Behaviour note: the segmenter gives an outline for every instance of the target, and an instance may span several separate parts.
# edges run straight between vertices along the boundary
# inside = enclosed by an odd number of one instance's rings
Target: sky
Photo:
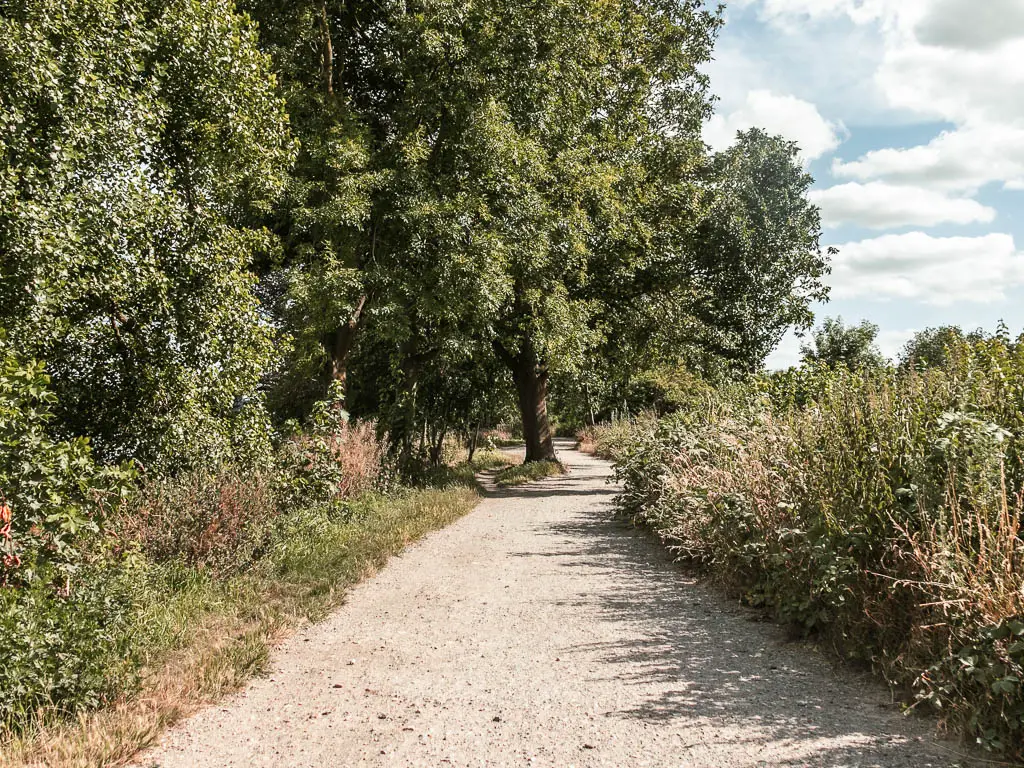
[[[831,301],[814,307],[818,318],[840,315],[847,323],[866,319],[880,326],[879,347],[893,357],[915,331],[948,323],[992,331],[1002,319],[1015,334],[1024,328],[1024,252],[1024,218],[1019,213],[1024,197],[1024,37],[1024,0],[731,0],[708,73],[717,99],[716,114],[705,127],[705,140],[716,150],[730,146],[737,130],[757,126],[797,142],[805,165],[816,180],[810,199],[822,209],[823,245],[839,248],[830,277]],[[770,368],[798,363],[799,339],[789,333],[768,361]]]

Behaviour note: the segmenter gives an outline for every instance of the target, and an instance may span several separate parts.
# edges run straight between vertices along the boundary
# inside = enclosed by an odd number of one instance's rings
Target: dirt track
[[[571,474],[504,491],[492,491],[472,514],[417,545],[353,591],[346,605],[325,621],[288,640],[276,653],[271,673],[221,705],[206,710],[175,729],[138,765],[181,766],[656,766],[719,768],[746,766],[880,766],[891,768],[958,765],[954,744],[933,744],[933,723],[901,717],[884,688],[854,673],[839,671],[806,646],[786,642],[783,632],[690,580],[645,536],[609,518],[608,464],[561,447],[560,457],[570,466]]]

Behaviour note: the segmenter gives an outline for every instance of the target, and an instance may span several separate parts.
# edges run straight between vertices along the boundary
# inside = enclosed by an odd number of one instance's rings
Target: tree
[[[504,256],[503,294],[490,323],[496,355],[508,366],[517,390],[528,462],[554,458],[547,404],[551,376],[579,374],[603,338],[602,316],[641,289],[639,279],[661,255],[657,240],[658,223],[650,217],[656,191],[675,181],[684,188],[678,208],[684,218],[694,218],[692,186],[686,174],[703,151],[698,129],[707,112],[706,81],[696,69],[708,56],[719,19],[696,3],[649,2],[626,4],[587,3],[584,10],[553,1],[533,7],[503,4],[496,14],[509,34],[491,44],[491,102],[483,115],[490,162],[480,167]]]
[[[796,144],[755,129],[738,133],[736,144],[714,156],[709,172],[708,191],[712,200],[694,238],[693,274],[689,277],[695,295],[694,312],[705,332],[704,345],[735,368],[747,371],[759,369],[788,328],[807,329],[813,321],[810,303],[827,300],[828,290],[822,279],[829,271],[828,259],[819,249],[820,213],[806,198],[814,179],[802,169]]]
[[[359,26],[350,3],[339,0],[302,0],[287,4],[272,0],[241,0],[240,6],[259,23],[259,46],[270,56],[299,150],[283,192],[266,222],[279,239],[281,250],[258,266],[267,308],[285,336],[281,367],[272,378],[275,410],[281,415],[301,415],[336,382],[344,393],[350,357],[369,308],[363,269],[374,257],[373,194],[384,178],[373,166],[378,163],[344,77],[351,55],[357,55]]]
[[[283,237],[287,279],[279,280],[277,322],[290,331],[304,364],[288,366],[317,391],[312,372],[323,359],[336,379],[344,376],[361,327],[373,322],[373,346],[388,350],[393,370],[411,392],[418,378],[474,361],[484,344],[509,369],[518,395],[529,461],[553,458],[547,400],[553,378],[589,387],[596,369],[605,370],[627,390],[630,370],[682,362],[705,371],[729,355],[733,368],[756,368],[788,324],[809,325],[808,303],[825,295],[820,279],[828,267],[817,248],[818,217],[805,195],[810,179],[795,162],[796,147],[758,132],[742,135],[737,147],[710,162],[699,132],[710,111],[706,77],[701,74],[721,18],[701,3],[666,0],[509,3],[491,0],[442,4],[308,2],[284,9],[269,1],[249,0],[248,8],[264,28],[264,47],[274,58],[303,146],[286,205],[275,216],[275,230]]]
[[[669,171],[677,172],[703,151],[698,137],[706,110],[706,80],[696,69],[708,57],[717,17],[700,9],[702,4],[649,0],[636,4],[547,0],[529,5],[496,1],[413,5],[399,2],[347,3],[336,0],[277,10],[271,2],[247,5],[260,23],[283,80],[306,92],[333,93],[336,112],[356,124],[367,161],[358,165],[373,177],[361,226],[343,263],[359,292],[336,287],[314,293],[322,308],[332,301],[347,310],[352,294],[361,317],[375,313],[377,335],[385,334],[416,371],[472,358],[482,341],[491,346],[512,372],[521,402],[530,460],[552,456],[545,394],[552,371],[582,366],[583,352],[599,336],[591,323],[598,307],[599,282],[612,286],[639,257],[618,246],[642,235],[630,231],[653,174],[652,158],[674,156]],[[302,255],[298,260],[319,288],[320,262]],[[317,141],[323,126],[310,119],[304,144]],[[308,316],[345,318],[346,312],[317,312]],[[320,234],[301,242],[334,243]],[[290,224],[279,230],[288,237],[296,229]]]
[[[950,352],[960,347],[966,342],[981,341],[984,337],[984,332],[980,329],[967,333],[957,326],[948,325],[923,330],[916,333],[904,346],[899,355],[899,363],[902,368],[916,367],[922,368],[943,367],[948,361]]]
[[[131,456],[164,468],[230,455],[240,442],[265,441],[267,431],[259,427],[258,383],[270,352],[270,330],[260,316],[248,265],[271,242],[260,229],[245,225],[264,213],[280,188],[291,153],[284,112],[265,59],[255,48],[255,30],[224,0],[127,1],[123,0],[28,0],[0,13],[0,254],[0,322],[21,354],[46,360],[58,402],[55,428],[59,433],[92,437],[98,456],[108,461]]]
[[[885,365],[886,361],[875,342],[879,330],[878,326],[866,320],[857,325],[845,325],[841,317],[825,319],[822,324],[812,332],[810,342],[801,343],[802,362],[806,364],[817,363],[830,366],[843,365],[852,370],[879,368]]]

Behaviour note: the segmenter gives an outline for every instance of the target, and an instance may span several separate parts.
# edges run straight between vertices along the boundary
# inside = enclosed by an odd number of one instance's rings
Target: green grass
[[[555,461],[541,461],[511,466],[501,470],[495,475],[495,484],[502,488],[510,487],[545,478],[566,474],[566,469],[562,463]]]
[[[453,471],[445,487],[408,491],[396,497],[368,496],[350,503],[344,517],[327,509],[295,511],[274,537],[268,555],[247,572],[220,581],[197,569],[139,564],[138,587],[142,609],[137,630],[144,662],[140,689],[74,722],[51,722],[0,745],[0,766],[102,766],[121,763],[155,740],[164,728],[241,686],[250,677],[265,670],[273,647],[300,625],[320,620],[341,603],[349,587],[379,570],[389,558],[419,538],[454,521],[472,509],[479,498],[475,490],[459,481],[464,474],[471,479],[474,465]],[[496,460],[480,456],[481,466]]]
[[[463,461],[455,465],[443,465],[427,469],[420,480],[425,487],[462,487],[474,489],[478,488],[476,474],[480,472],[508,467],[515,462],[516,458],[499,450],[477,451],[472,462]]]

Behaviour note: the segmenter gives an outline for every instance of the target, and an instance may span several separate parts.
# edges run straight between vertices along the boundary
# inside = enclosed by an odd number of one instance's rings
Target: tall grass
[[[844,656],[866,661],[918,706],[937,710],[945,726],[995,751],[1020,757],[1024,736],[1024,547],[1020,528],[1024,505],[1024,345],[993,339],[957,347],[945,368],[925,371],[886,371],[863,375],[842,370],[804,369],[728,388],[665,419],[636,423],[627,437],[621,425],[585,438],[589,444],[615,456],[625,486],[619,504],[623,513],[653,528],[683,558],[710,573],[748,602],[806,630]]]

